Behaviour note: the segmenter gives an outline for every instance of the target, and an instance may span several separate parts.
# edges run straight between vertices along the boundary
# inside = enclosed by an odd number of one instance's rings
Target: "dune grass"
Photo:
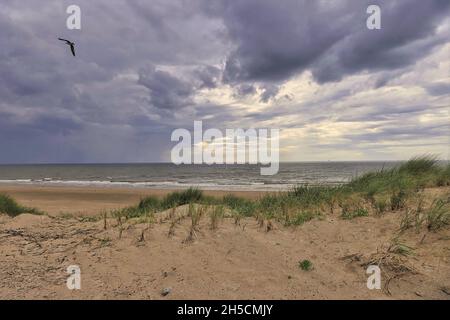
[[[351,181],[346,187],[355,192],[363,192],[367,195],[379,194],[385,192],[397,193],[401,191],[405,192],[416,191],[428,187],[450,185],[450,165],[444,166],[440,165],[436,157],[429,155],[416,157],[392,169],[368,173]]]
[[[179,206],[187,204],[194,202],[198,202],[203,199],[203,192],[196,188],[190,188],[180,192],[173,192],[169,194],[162,200],[161,205],[162,209],[167,209],[175,206]]]
[[[170,209],[179,206],[187,204],[203,202],[204,198],[202,191],[196,188],[190,188],[183,191],[168,193],[164,198],[160,199],[154,196],[149,196],[141,199],[137,206],[132,206],[122,209],[114,211],[113,214],[115,216],[122,216],[128,219],[131,218],[141,217],[150,213],[154,213]]]
[[[436,157],[429,155],[414,158],[391,169],[368,173],[353,179],[348,183],[337,186],[318,186],[300,185],[287,192],[283,192],[267,194],[255,200],[249,200],[229,194],[221,198],[205,197],[201,190],[190,188],[184,191],[173,192],[161,199],[154,197],[143,198],[138,205],[121,210],[121,215],[128,218],[140,216],[152,212],[158,212],[186,204],[196,203],[204,205],[215,205],[228,209],[237,225],[242,217],[254,217],[260,222],[272,220],[280,222],[286,226],[299,225],[328,213],[338,213],[342,219],[352,219],[358,217],[367,216],[371,213],[380,215],[388,211],[405,210],[409,199],[413,198],[420,191],[428,187],[450,186],[450,165],[445,166],[439,163]],[[429,218],[429,229],[444,225],[448,222],[447,214],[442,212],[447,205],[437,206]],[[216,218],[213,213],[212,229],[216,228]]]
[[[298,265],[300,269],[302,269],[304,271],[311,271],[313,269],[313,265],[312,262],[306,259],[305,260],[299,261]]]
[[[427,156],[416,157],[391,169],[368,173],[354,179],[346,184],[335,186],[313,186],[303,185],[295,187],[289,192],[267,195],[251,204],[234,198],[233,205],[242,208],[243,204],[248,215],[253,215],[247,211],[262,211],[265,215],[283,222],[287,225],[298,225],[324,213],[340,212],[343,219],[352,219],[357,217],[366,216],[372,211],[379,215],[389,210],[395,211],[404,209],[408,200],[421,190],[428,187],[434,187],[450,185],[450,165],[444,166],[433,156]]]
[[[416,232],[420,232],[425,226],[429,231],[436,231],[450,224],[450,201],[442,199],[435,199],[432,203],[428,208],[423,208],[421,202],[416,208],[412,209],[408,209],[404,214],[400,224],[400,231],[403,232],[410,229],[414,229]]]
[[[210,228],[211,230],[215,230],[217,229],[220,222],[224,217],[224,209],[223,205],[217,205],[211,210],[209,215],[210,219]]]
[[[432,205],[425,213],[426,220],[426,225],[429,230],[435,231],[445,226],[450,224],[450,204],[442,199],[439,199],[434,201]]]
[[[357,208],[354,210],[344,210],[342,213],[341,217],[344,219],[349,220],[357,217],[361,217],[368,216],[369,214],[368,210],[364,208]]]
[[[9,216],[14,217],[19,215],[23,213],[40,214],[41,214],[37,209],[25,207],[17,203],[13,198],[8,195],[2,194],[0,194],[0,213],[3,213],[8,215]]]

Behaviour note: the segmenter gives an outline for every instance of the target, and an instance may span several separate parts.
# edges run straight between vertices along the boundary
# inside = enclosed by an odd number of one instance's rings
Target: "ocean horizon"
[[[196,187],[206,190],[242,190],[265,191],[280,191],[289,189],[296,185],[339,185],[368,172],[391,168],[398,164],[402,161],[311,161],[307,162],[281,162],[279,172],[272,176],[260,176],[261,165],[205,165],[177,165],[169,163],[108,163],[72,164],[0,164],[0,184],[18,184],[68,186],[128,187],[167,189],[181,189],[191,187]]]

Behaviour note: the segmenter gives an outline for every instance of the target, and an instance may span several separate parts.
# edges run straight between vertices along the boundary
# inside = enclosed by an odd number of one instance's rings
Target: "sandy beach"
[[[86,215],[94,215],[99,214],[103,211],[117,209],[136,204],[139,200],[147,196],[151,196],[163,197],[177,189],[158,189],[103,187],[51,186],[8,184],[0,184],[0,194],[7,194],[18,200],[24,205],[30,207],[34,207],[54,216],[67,214],[79,216]],[[208,196],[221,197],[227,194],[231,194],[249,199],[256,199],[267,192],[261,191],[207,191],[203,193]]]

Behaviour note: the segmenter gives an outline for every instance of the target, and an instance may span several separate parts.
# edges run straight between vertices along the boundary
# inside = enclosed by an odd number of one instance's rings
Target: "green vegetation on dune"
[[[173,192],[169,194],[165,197],[161,203],[162,208],[168,209],[169,208],[182,205],[187,204],[194,202],[197,202],[203,199],[203,192],[200,190],[196,188],[189,188],[189,189],[179,192]]]
[[[244,216],[251,216],[254,214],[256,207],[256,203],[250,200],[249,200],[235,196],[230,194],[223,197],[222,201],[224,205],[234,211],[238,214]]]
[[[23,213],[39,214],[41,213],[37,210],[33,208],[29,208],[22,206],[16,202],[13,198],[9,196],[4,194],[0,194],[0,213],[3,213],[8,215],[12,217],[14,217]]]
[[[152,218],[155,213],[194,203],[202,205],[202,210],[210,210],[211,229],[215,229],[222,218],[230,213],[237,225],[243,217],[255,217],[259,225],[271,229],[270,220],[277,221],[286,226],[296,226],[316,218],[321,218],[328,214],[336,214],[343,219],[352,219],[372,215],[381,215],[388,211],[400,211],[404,213],[400,230],[406,230],[412,227],[418,228],[425,227],[430,231],[434,231],[450,224],[450,197],[431,200],[427,208],[423,208],[422,200],[415,208],[411,208],[411,202],[420,198],[424,188],[450,186],[450,164],[444,165],[432,156],[420,156],[412,159],[391,169],[368,173],[354,179],[348,183],[337,186],[318,186],[300,185],[287,192],[268,193],[255,200],[251,200],[229,194],[221,198],[205,196],[201,190],[194,188],[170,193],[162,198],[151,196],[142,199],[137,205],[113,211],[112,215],[121,218]],[[41,214],[38,210],[22,206],[8,195],[0,194],[0,212],[13,217],[23,213]]]
[[[337,186],[312,186],[304,185],[298,186],[287,192],[283,192],[267,194],[256,200],[249,200],[229,194],[221,198],[205,197],[200,189],[191,188],[184,191],[170,193],[162,199],[154,197],[143,198],[138,205],[120,210],[121,215],[129,218],[165,210],[186,204],[195,203],[207,205],[219,205],[229,209],[238,224],[240,217],[254,217],[263,225],[265,220],[276,220],[287,226],[292,225],[299,225],[328,213],[338,213],[342,219],[350,219],[367,216],[371,213],[380,215],[389,210],[394,211],[402,210],[406,208],[408,200],[425,188],[430,187],[450,186],[450,165],[444,166],[433,156],[421,156],[412,159],[391,169],[368,173],[354,179],[348,183]],[[440,206],[434,210],[430,210],[431,229],[445,225],[449,223],[446,212],[447,201],[444,205]]]
[[[299,268],[303,270],[304,271],[309,271],[313,269],[313,265],[311,261],[307,260],[301,260],[303,261],[299,261]]]
[[[201,202],[202,203],[209,198],[205,198],[202,191],[196,188],[190,188],[183,191],[168,193],[164,198],[160,199],[154,196],[149,196],[141,200],[137,206],[133,206],[118,210],[112,213],[115,215],[123,216],[127,218],[133,218],[165,210],[187,204],[196,203]]]
[[[435,157],[431,156],[423,156],[421,157],[415,157],[397,167],[391,169],[368,173],[351,181],[347,186],[350,190],[354,191],[365,192],[366,194],[387,192],[412,191],[421,189],[428,187],[450,185],[450,176],[449,174],[450,166],[445,167],[440,165]]]

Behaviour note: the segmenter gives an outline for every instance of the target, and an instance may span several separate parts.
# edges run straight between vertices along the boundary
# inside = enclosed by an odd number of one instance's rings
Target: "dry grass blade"
[[[169,230],[167,235],[169,238],[175,235],[175,228],[182,218],[182,216],[178,217],[176,217],[175,210],[176,212],[176,207],[173,207],[171,211],[169,213],[170,225]]]
[[[369,256],[370,257],[360,264],[365,268],[371,265],[376,265],[380,268],[387,279],[384,283],[383,289],[386,294],[391,295],[389,287],[392,280],[400,278],[410,274],[418,274],[417,270],[412,266],[409,263],[406,257],[412,254],[413,248],[401,243],[398,239],[394,239],[390,245]]]
[[[206,212],[207,208],[206,206],[198,206],[196,209],[193,204],[190,204],[189,209],[189,215],[191,218],[191,226],[190,228],[188,237],[182,242],[187,243],[194,241],[197,238],[198,226],[201,218],[204,214]]]
[[[219,223],[223,218],[224,216],[224,207],[220,205],[213,208],[210,213],[210,229],[213,230],[217,230]]]
[[[124,230],[122,222],[122,218],[120,215],[117,217],[117,221],[119,229],[119,239],[123,238],[122,237],[123,230]]]
[[[106,210],[103,214],[103,223],[104,221],[103,229],[106,230],[107,228],[107,214]]]
[[[274,226],[272,222],[273,221],[268,220],[266,224],[265,229],[266,232],[270,232],[270,231],[274,230]]]

